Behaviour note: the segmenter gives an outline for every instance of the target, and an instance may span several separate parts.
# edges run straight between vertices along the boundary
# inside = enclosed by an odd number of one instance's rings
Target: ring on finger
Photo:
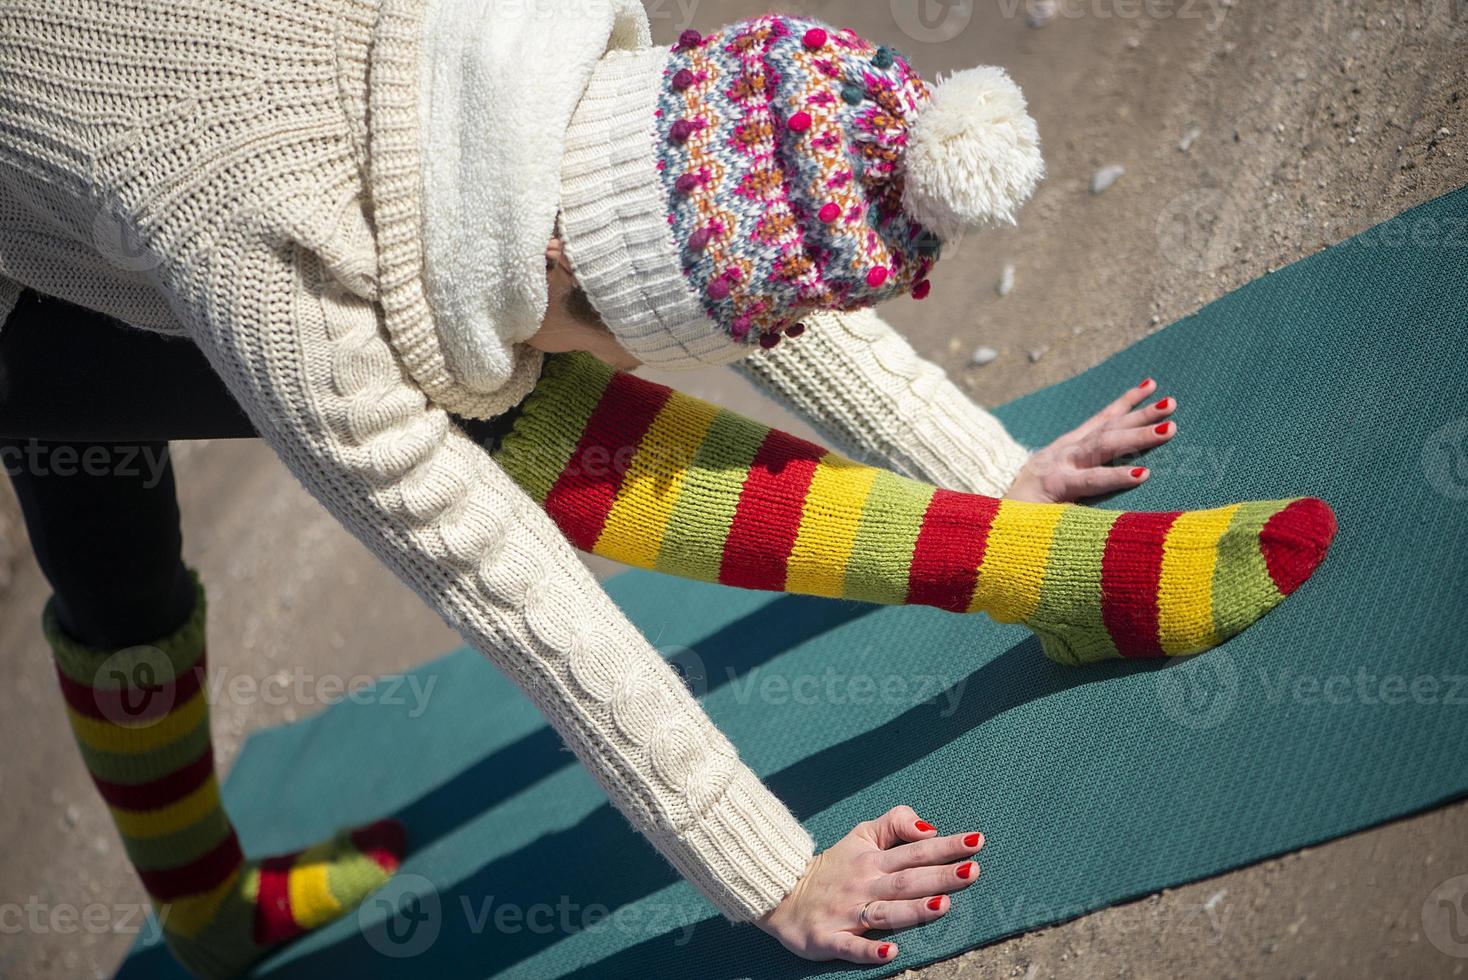
[[[871,930],[876,928],[870,921],[868,917],[868,910],[871,904],[875,900],[866,902],[862,907],[859,914],[860,922],[863,928]]]

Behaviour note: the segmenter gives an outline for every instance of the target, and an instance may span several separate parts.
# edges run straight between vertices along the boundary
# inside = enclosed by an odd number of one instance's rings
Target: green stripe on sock
[[[186,734],[159,748],[141,755],[109,752],[92,748],[78,740],[76,744],[89,772],[104,781],[127,785],[137,785],[155,780],[159,775],[173,772],[194,761],[210,747],[209,714],[206,710],[197,725]]]
[[[390,876],[371,858],[361,853],[351,841],[349,834],[344,833],[337,838],[338,853],[328,869],[328,887],[340,903],[349,907],[358,902],[363,894],[378,886]]]
[[[1057,662],[1077,665],[1120,656],[1103,623],[1101,598],[1102,562],[1110,530],[1122,512],[1071,506],[1064,512],[1053,535],[1039,605],[1027,624],[1040,636],[1046,655]],[[1046,628],[1055,626],[1063,627],[1058,631]]]
[[[874,480],[864,507],[845,573],[843,594],[847,598],[885,604],[901,604],[906,601],[912,558],[924,516],[936,488],[880,470]]]
[[[123,837],[123,844],[131,863],[140,870],[160,870],[187,865],[217,847],[230,832],[230,824],[222,807],[217,807],[203,818],[175,833],[151,838]]]
[[[551,356],[539,383],[524,404],[523,410],[493,457],[520,487],[542,505],[570,460],[584,430],[615,373],[613,369],[589,354]]]
[[[1278,603],[1282,598],[1270,575],[1260,547],[1259,536],[1264,524],[1285,504],[1279,501],[1245,503],[1241,505],[1219,543],[1218,559],[1212,585],[1212,602],[1215,631],[1220,642],[1237,634],[1257,620],[1262,611]]]
[[[194,575],[196,596],[194,609],[187,622],[174,633],[151,642],[120,650],[91,648],[76,641],[61,630],[52,602],[47,603],[43,613],[42,624],[44,634],[51,647],[56,664],[69,680],[101,690],[118,690],[141,683],[156,685],[166,683],[191,669],[203,654],[207,603],[202,587]],[[157,676],[160,656],[172,667],[173,678]],[[99,670],[105,662],[107,670],[99,674]]]
[[[731,412],[721,410],[715,416],[686,476],[668,523],[669,528],[679,528],[679,533],[665,535],[656,563],[658,571],[711,582],[717,582],[722,561],[724,544],[734,517],[741,491],[755,456],[769,431],[767,427]]]

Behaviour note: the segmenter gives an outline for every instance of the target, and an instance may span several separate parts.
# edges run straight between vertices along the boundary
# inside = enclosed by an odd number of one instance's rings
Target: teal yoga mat
[[[939,923],[899,935],[906,968],[1168,886],[1177,885],[1434,806],[1468,791],[1468,602],[1468,188],[1237,290],[1076,378],[1004,406],[999,415],[1026,444],[1041,445],[1147,374],[1181,399],[1182,438],[1148,457],[1157,478],[1108,506],[1164,510],[1313,493],[1336,506],[1341,529],[1330,558],[1298,593],[1228,645],[1201,657],[1152,666],[1116,663],[1078,670],[1050,664],[1025,630],[938,611],[769,595],[629,571],[607,586],[630,617],[682,666],[714,719],[824,845],[896,801],[910,801],[943,830],[984,830],[983,876]],[[302,722],[251,737],[224,791],[248,852],[291,850],[344,824],[397,813],[408,825],[413,850],[399,882],[352,914],[265,961],[258,974],[271,977],[782,977],[874,975],[800,962],[752,927],[729,927],[624,822],[520,694],[472,651],[459,651]],[[166,977],[171,965],[156,945],[144,945],[124,964],[123,977]]]

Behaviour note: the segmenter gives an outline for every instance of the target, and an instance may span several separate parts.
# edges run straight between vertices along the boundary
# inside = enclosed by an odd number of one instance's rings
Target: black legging
[[[255,437],[254,429],[198,349],[188,340],[147,333],[71,304],[25,291],[0,332],[0,462],[17,493],[37,561],[55,593],[55,607],[61,628],[82,643],[109,648],[143,644],[175,632],[193,612],[194,591],[182,560],[180,519],[168,440]],[[517,412],[486,422],[459,421],[471,437],[492,450]]]

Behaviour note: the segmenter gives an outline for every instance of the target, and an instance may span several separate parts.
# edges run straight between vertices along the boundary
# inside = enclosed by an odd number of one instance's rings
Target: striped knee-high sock
[[[391,819],[340,834],[303,851],[258,861],[246,860],[221,801],[214,766],[206,685],[204,592],[200,586],[193,615],[176,633],[151,644],[115,651],[92,649],[65,635],[49,605],[43,618],[71,726],[86,766],[108,806],[127,852],[158,914],[167,943],[180,962],[201,977],[233,977],[275,945],[339,916],[385,880],[399,865],[404,845],[403,827]]]
[[[1311,498],[1253,503],[1188,513],[1134,513],[1009,501],[945,490],[859,464],[811,443],[656,384],[612,370],[587,354],[553,357],[495,457],[579,548],[635,566],[734,586],[898,604],[924,604],[958,612],[985,612],[998,621],[1024,623],[1041,637],[1047,656],[1071,664],[1113,657],[1146,658],[1201,652],[1244,629],[1301,584],[1323,558],[1336,526],[1329,506]]]

